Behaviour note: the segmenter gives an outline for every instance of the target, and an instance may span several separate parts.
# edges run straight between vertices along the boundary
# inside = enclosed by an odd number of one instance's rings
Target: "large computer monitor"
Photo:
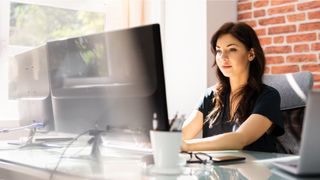
[[[167,111],[165,83],[162,52],[160,36],[160,28],[158,24],[154,24],[138,27],[84,36],[49,42],[47,44],[49,78],[51,88],[55,129],[57,131],[72,133],[80,133],[90,129],[98,128],[102,130],[122,130],[141,133],[148,135],[152,125],[153,116],[156,112],[158,123],[158,129],[163,130],[167,130],[169,125]]]

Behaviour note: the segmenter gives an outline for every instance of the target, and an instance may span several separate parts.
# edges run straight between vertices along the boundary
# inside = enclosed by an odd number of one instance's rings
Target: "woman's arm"
[[[198,133],[202,130],[203,122],[203,115],[200,111],[196,110],[194,110],[191,114],[185,121],[183,124],[182,131],[182,139],[185,140],[189,140],[195,138]]]
[[[246,146],[252,143],[258,139],[271,127],[272,123],[267,117],[257,114],[252,114],[235,132],[231,132],[205,138],[188,140],[184,139],[182,146],[182,151],[191,151],[214,150],[229,150],[233,149],[237,150],[242,149]]]

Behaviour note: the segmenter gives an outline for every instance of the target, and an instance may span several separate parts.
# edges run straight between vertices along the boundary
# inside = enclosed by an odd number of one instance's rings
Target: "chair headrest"
[[[296,72],[298,73],[276,74],[271,74],[273,75],[268,74],[264,75],[263,80],[264,84],[271,86],[278,90],[280,94],[281,98],[281,110],[293,109],[296,108],[303,107],[307,104],[306,103],[307,96],[313,85],[313,77],[311,73],[309,72]]]

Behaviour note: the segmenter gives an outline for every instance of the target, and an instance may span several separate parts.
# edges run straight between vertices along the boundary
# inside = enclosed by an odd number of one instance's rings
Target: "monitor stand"
[[[13,145],[18,145],[20,149],[27,148],[37,147],[38,148],[61,148],[64,146],[52,144],[40,143],[35,143],[34,141],[34,137],[37,131],[37,126],[35,126],[31,125],[30,131],[26,141],[24,142],[8,142],[8,144]]]
[[[102,159],[101,153],[99,148],[102,140],[101,139],[101,134],[105,132],[104,130],[100,130],[97,129],[93,130],[89,130],[89,135],[93,136],[88,140],[88,144],[91,145],[92,145],[91,153],[88,155],[83,155],[73,156],[63,157],[61,158],[69,159],[84,160],[88,160],[91,165],[89,166],[92,168],[92,172],[93,172],[96,174],[103,174],[103,166],[101,166],[101,157]]]
[[[101,134],[106,131],[98,130],[93,130],[89,132],[89,135],[93,136],[89,141],[89,142],[87,143],[92,144],[91,154],[90,155],[91,159],[96,161],[100,161],[102,157],[101,154],[100,150],[99,148],[102,140],[101,139]]]

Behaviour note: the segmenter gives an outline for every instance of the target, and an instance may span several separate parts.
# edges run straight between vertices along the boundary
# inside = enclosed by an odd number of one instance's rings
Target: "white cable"
[[[0,129],[0,133],[6,133],[19,130],[30,128],[42,128],[44,127],[44,123],[34,123],[32,124],[20,127],[12,128],[6,128]]]

